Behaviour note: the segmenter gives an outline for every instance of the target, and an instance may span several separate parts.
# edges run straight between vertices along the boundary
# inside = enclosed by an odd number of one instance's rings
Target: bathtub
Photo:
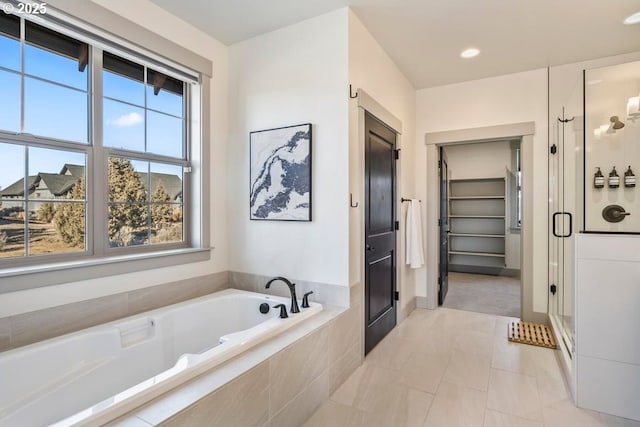
[[[321,311],[322,305],[315,303],[286,319],[279,319],[279,310],[271,308],[268,313],[262,314],[258,308],[264,302],[271,307],[280,303],[290,306],[290,299],[231,289],[144,313],[24,347],[0,353],[0,427],[100,425],[119,416],[283,331]]]

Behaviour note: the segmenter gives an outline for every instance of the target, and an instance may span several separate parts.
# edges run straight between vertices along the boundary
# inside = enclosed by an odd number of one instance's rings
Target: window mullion
[[[92,114],[91,128],[92,156],[90,161],[91,165],[87,179],[92,181],[87,187],[87,198],[91,215],[87,217],[91,225],[92,246],[95,255],[100,256],[105,255],[107,243],[107,199],[108,195],[107,160],[103,144],[103,105],[102,101],[103,85],[102,75],[103,61],[102,49],[93,47],[91,61],[91,94],[90,98]]]

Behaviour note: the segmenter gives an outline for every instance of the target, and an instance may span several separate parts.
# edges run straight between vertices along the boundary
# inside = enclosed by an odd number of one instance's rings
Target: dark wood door
[[[446,155],[443,147],[439,147],[439,170],[440,192],[440,218],[439,222],[440,228],[440,243],[439,266],[438,291],[438,304],[441,305],[444,303],[448,290],[449,248],[449,234],[450,230],[449,223],[449,215],[448,194],[449,190],[448,171],[448,165]]]
[[[395,299],[396,283],[396,236],[395,223],[396,219],[395,194],[395,157],[396,133],[368,113],[365,116],[365,318],[365,355],[396,326],[396,303]]]

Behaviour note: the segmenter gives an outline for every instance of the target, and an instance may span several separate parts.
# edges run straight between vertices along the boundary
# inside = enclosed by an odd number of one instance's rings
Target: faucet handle
[[[283,319],[284,318],[288,318],[288,315],[286,310],[286,306],[283,304],[278,304],[272,307],[275,309],[276,308],[280,308],[280,312],[279,317]]]
[[[308,298],[309,296],[310,295],[314,293],[313,291],[308,291],[310,292],[305,293],[303,297],[302,304],[302,308],[308,308],[310,307]]]

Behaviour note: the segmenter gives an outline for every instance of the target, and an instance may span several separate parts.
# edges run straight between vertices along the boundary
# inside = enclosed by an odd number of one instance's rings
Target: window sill
[[[186,249],[177,249],[151,253],[120,255],[93,259],[88,259],[15,268],[11,268],[0,270],[0,294],[58,284],[92,279],[146,270],[209,260],[212,248],[188,248]]]

